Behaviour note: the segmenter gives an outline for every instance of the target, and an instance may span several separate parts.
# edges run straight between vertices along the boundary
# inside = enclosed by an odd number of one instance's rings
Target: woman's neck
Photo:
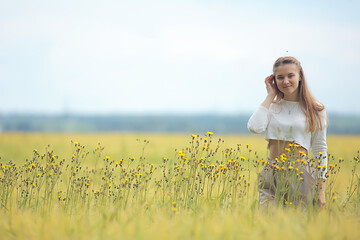
[[[299,100],[299,95],[297,92],[296,94],[288,95],[284,95],[284,100],[289,101],[294,101],[298,102]]]

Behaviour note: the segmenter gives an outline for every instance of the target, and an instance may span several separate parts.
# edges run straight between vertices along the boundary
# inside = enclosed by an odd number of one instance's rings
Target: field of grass
[[[355,165],[359,162],[360,136],[328,136],[329,164],[336,165],[327,181],[326,208],[321,211],[315,206],[307,208],[286,205],[264,210],[258,207],[257,176],[267,155],[266,142],[262,136],[232,135],[206,135],[194,136],[181,134],[42,134],[4,133],[0,135],[1,178],[0,235],[3,239],[158,239],[325,239],[360,239],[360,215],[359,166]]]

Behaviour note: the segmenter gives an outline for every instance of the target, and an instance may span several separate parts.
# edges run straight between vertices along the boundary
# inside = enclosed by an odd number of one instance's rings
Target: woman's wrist
[[[270,108],[270,106],[274,99],[276,95],[270,94],[269,93],[261,105],[262,106],[268,109]]]
[[[325,184],[326,180],[327,179],[319,178],[318,179],[318,184]]]

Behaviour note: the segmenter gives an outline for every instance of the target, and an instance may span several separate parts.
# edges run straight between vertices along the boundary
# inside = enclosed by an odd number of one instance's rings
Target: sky
[[[233,114],[251,113],[256,110],[266,96],[264,78],[272,73],[272,65],[279,56],[294,56],[301,62],[312,95],[326,106],[328,113],[360,114],[360,102],[358,98],[360,91],[360,27],[360,1],[305,0],[299,1],[207,1],[203,0],[181,1],[129,1],[115,0],[101,1],[87,0],[37,1],[0,0],[0,110],[0,114],[24,113],[47,114]]]

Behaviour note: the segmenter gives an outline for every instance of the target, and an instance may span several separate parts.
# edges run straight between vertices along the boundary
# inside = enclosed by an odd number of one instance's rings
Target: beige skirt
[[[306,205],[310,203],[314,203],[314,194],[315,196],[317,178],[315,169],[307,162],[307,164],[302,164],[295,173],[294,169],[290,171],[287,169],[285,170],[277,169],[278,163],[274,160],[268,159],[269,164],[264,166],[259,175],[259,179],[258,184],[260,205],[266,205],[270,203],[291,204],[302,204]]]

